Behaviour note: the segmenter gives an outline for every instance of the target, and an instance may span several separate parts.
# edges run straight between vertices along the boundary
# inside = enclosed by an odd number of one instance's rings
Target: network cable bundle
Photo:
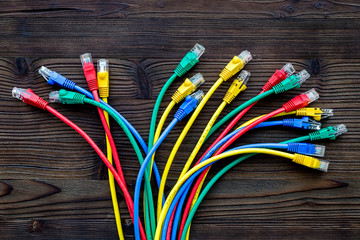
[[[161,116],[160,121],[156,124],[160,105],[170,85],[189,71],[199,60],[205,50],[202,45],[197,44],[185,55],[159,93],[153,111],[150,124],[149,139],[147,144],[134,127],[116,110],[108,104],[109,90],[109,61],[101,58],[97,63],[97,72],[93,63],[91,54],[87,53],[80,56],[85,77],[90,91],[86,90],[62,75],[43,66],[38,71],[50,85],[57,85],[64,89],[49,93],[50,101],[65,104],[89,104],[96,107],[105,131],[106,141],[106,156],[85,132],[74,123],[53,108],[49,104],[30,89],[13,88],[12,95],[28,104],[50,112],[75,130],[88,142],[109,169],[109,183],[115,218],[119,239],[124,239],[115,185],[118,184],[123,193],[127,207],[134,224],[134,234],[136,240],[152,239],[161,240],[189,239],[191,222],[204,197],[215,183],[228,171],[241,162],[257,154],[267,154],[285,158],[309,168],[327,172],[329,165],[328,161],[321,159],[325,152],[325,146],[309,143],[320,139],[334,139],[347,131],[343,124],[321,128],[320,120],[333,115],[333,109],[306,107],[320,97],[314,88],[295,97],[270,113],[252,119],[235,128],[235,126],[248,111],[259,101],[272,95],[281,93],[301,86],[310,76],[306,69],[296,73],[292,64],[288,63],[272,75],[262,88],[259,94],[241,104],[220,120],[217,119],[225,107],[229,104],[245,89],[251,73],[243,69],[248,62],[252,60],[252,55],[245,50],[231,60],[220,73],[219,77],[206,94],[197,88],[205,81],[202,74],[198,73],[184,81],[172,96],[171,101]],[[211,117],[184,165],[183,169],[176,183],[168,194],[164,192],[166,181],[177,152],[192,125],[212,95],[222,83],[239,73],[238,77],[234,80],[225,94],[222,102]],[[109,127],[109,116],[113,118],[125,133],[133,148],[140,164],[133,197],[129,194],[116,146]],[[310,132],[303,136],[277,143],[258,143],[236,146],[232,144],[248,131],[257,128],[271,127],[278,126],[303,129]],[[187,121],[168,158],[165,168],[161,172],[156,165],[156,151],[176,124],[181,121]],[[232,156],[240,157],[229,163],[204,185],[208,173],[212,164]],[[230,120],[231,121],[200,158],[198,154],[204,144],[212,134],[217,134],[216,130]],[[181,104],[167,127],[163,125],[176,104]],[[157,184],[157,195],[151,187],[152,174]],[[290,114],[300,118],[287,118]],[[144,209],[140,215],[140,207]],[[143,183],[143,195],[141,192]]]

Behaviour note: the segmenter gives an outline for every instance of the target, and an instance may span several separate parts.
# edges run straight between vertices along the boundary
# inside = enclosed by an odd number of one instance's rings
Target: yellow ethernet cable
[[[187,96],[194,92],[199,86],[205,82],[205,80],[202,74],[201,73],[197,73],[197,74],[190,78],[186,78],[182,85],[176,90],[172,97],[172,100],[167,107],[162,115],[160,120],[157,126],[154,138],[154,145],[160,136],[161,132],[161,131],[166,120],[171,111],[174,106],[182,101]],[[152,157],[151,164],[151,168],[152,170],[155,154],[155,152]],[[150,181],[151,179],[151,170],[149,175]]]
[[[306,156],[299,154],[292,154],[280,151],[268,149],[260,148],[247,148],[249,149],[244,149],[229,151],[216,156],[210,158],[206,160],[195,166],[186,173],[175,185],[172,189],[167,198],[164,205],[159,218],[155,235],[155,240],[160,240],[161,238],[162,230],[165,218],[171,204],[177,193],[186,180],[190,177],[196,172],[204,167],[206,167],[210,164],[217,161],[225,158],[242,154],[253,153],[257,153],[273,155],[290,159],[294,162],[313,168],[318,169],[322,168],[322,166],[329,163],[326,161],[317,159],[312,157]]]
[[[157,206],[157,216],[159,220],[162,207],[165,186],[167,177],[172,163],[179,148],[187,133],[196,119],[199,114],[204,106],[212,95],[221,84],[226,81],[242,69],[252,58],[251,53],[245,50],[240,55],[232,57],[233,58],[222,71],[219,75],[219,78],[210,89],[193,113],[180,135],[173,148],[167,162],[162,176],[160,185],[159,190]]]
[[[100,59],[97,63],[97,77],[99,88],[99,92],[100,96],[104,102],[108,103],[109,91],[109,64],[108,60],[104,59]],[[122,228],[120,214],[117,197],[115,185],[114,177],[109,169],[108,171],[109,183],[112,201],[115,218],[118,234],[120,240],[124,240],[123,230]],[[106,138],[107,156],[110,163],[113,164],[112,157],[112,152],[110,144],[107,135],[105,134]],[[110,129],[109,121],[109,117],[108,113],[104,110],[104,115],[106,119],[107,123]]]
[[[188,159],[179,177],[179,179],[187,172],[203,144],[210,130],[214,124],[218,117],[226,106],[226,105],[231,103],[239,93],[247,89],[246,85],[248,81],[251,73],[245,70],[242,70],[237,78],[235,79],[226,93],[223,99],[223,101],[212,116],[205,128],[202,134],[193,150]]]

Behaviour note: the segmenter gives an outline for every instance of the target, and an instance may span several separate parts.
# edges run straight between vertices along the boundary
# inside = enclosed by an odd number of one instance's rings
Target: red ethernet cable
[[[289,112],[306,106],[310,103],[316,100],[318,96],[317,92],[313,89],[312,89],[307,92],[299,95],[289,101],[280,108],[258,119],[252,123],[245,127],[231,138],[217,150],[214,154],[214,156],[221,154],[229,146],[241,136],[255,126],[262,122],[267,120],[276,115],[283,112]],[[181,221],[179,237],[181,238],[181,234],[185,224],[188,214],[190,210],[192,201],[195,196],[197,190],[203,179],[206,175],[210,167],[207,167],[201,174],[196,181],[188,199],[188,201],[184,210],[183,217]],[[198,161],[197,164],[201,161],[206,154],[216,143],[223,138],[218,138],[215,143],[213,143]],[[238,114],[242,116],[244,115],[241,113],[248,109],[247,108]]]
[[[91,138],[79,127],[74,123],[53,108],[49,106],[47,102],[43,99],[37,95],[30,89],[25,90],[20,88],[14,87],[12,91],[12,95],[16,98],[23,101],[23,102],[47,111],[51,113],[57,117],[72,128],[84,138],[91,146],[109,169],[123,192],[132,220],[133,220],[133,202],[131,197],[126,186],[120,177],[118,173],[109,161],[105,155]],[[140,230],[141,238],[145,240],[146,236],[143,228],[140,222]]]
[[[261,94],[271,89],[276,85],[290,76],[295,72],[294,66],[290,63],[285,64],[280,70],[276,70],[275,72],[268,80],[262,88],[262,91],[258,94]],[[202,181],[208,171],[209,167],[201,173],[196,182],[190,194],[183,212],[183,217],[180,225],[179,238],[180,239],[189,212],[191,208],[191,203],[194,198],[198,188]],[[226,136],[240,119],[258,102],[255,102],[240,112],[229,124],[204,153],[196,163],[195,165],[199,164],[203,158],[213,146],[215,146],[222,138]]]
[[[98,84],[94,65],[93,64],[92,58],[90,53],[86,53],[80,56],[80,57],[82,64],[84,73],[89,89],[92,93],[95,101],[100,102],[100,99],[97,91],[98,89]],[[121,179],[125,185],[126,187],[126,184],[122,169],[115,144],[114,140],[111,133],[105,117],[103,112],[104,111],[99,108],[97,108],[102,124],[109,141],[112,151],[114,160],[117,170],[119,173]]]

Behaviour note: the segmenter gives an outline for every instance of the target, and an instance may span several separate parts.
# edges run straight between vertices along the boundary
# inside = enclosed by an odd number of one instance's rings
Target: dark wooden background
[[[301,88],[261,102],[243,120],[274,110],[297,94],[314,87],[320,94],[320,99],[311,106],[334,109],[335,116],[323,121],[324,126],[345,123],[349,132],[334,141],[317,142],[327,146],[325,159],[332,161],[328,173],[321,173],[301,167],[276,157],[258,156],[239,165],[223,177],[210,192],[196,214],[191,234],[191,239],[359,239],[360,225],[359,99],[360,55],[360,2],[355,0],[337,1],[275,1],[205,1],[201,0],[163,1],[26,1],[0,1],[0,77],[2,85],[0,95],[0,239],[117,239],[116,230],[105,168],[101,161],[87,143],[71,129],[50,114],[27,105],[11,97],[11,89],[15,86],[32,89],[46,99],[52,89],[37,72],[41,64],[57,71],[86,88],[79,57],[83,52],[92,52],[94,60],[107,57],[110,61],[111,81],[111,104],[123,114],[147,140],[151,111],[159,91],[185,53],[198,41],[206,47],[206,52],[197,66],[186,75],[202,72],[207,81],[202,87],[205,92],[215,81],[219,72],[232,57],[247,49],[253,54],[254,60],[245,68],[252,73],[247,90],[224,111],[223,116],[244,101],[255,95],[273,72],[287,62],[292,62],[297,70],[306,69],[313,75]],[[172,168],[168,188],[172,186],[209,118],[220,102],[231,81],[221,86],[208,103],[180,149]],[[66,106],[51,104],[81,127],[104,149],[104,134],[95,108],[86,106]],[[139,165],[128,141],[121,130],[112,121],[112,127],[123,165],[129,188],[133,189]],[[253,131],[237,143],[277,142],[307,133],[291,129],[273,128]],[[180,123],[169,136],[157,154],[158,166],[162,170],[172,147],[185,123]],[[119,191],[121,210],[126,236],[131,240],[133,232],[124,200]],[[165,108],[172,92],[182,83],[180,78],[170,88],[161,109]],[[226,163],[221,163],[212,168],[211,176]]]

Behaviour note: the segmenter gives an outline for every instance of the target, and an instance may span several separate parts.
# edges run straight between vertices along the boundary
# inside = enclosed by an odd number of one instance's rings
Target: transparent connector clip
[[[329,161],[323,160],[318,160],[320,161],[320,165],[319,168],[316,169],[324,172],[327,172],[328,171],[328,167],[330,163]]]
[[[105,59],[99,59],[97,62],[97,72],[109,72],[109,61]]]
[[[304,83],[310,76],[310,74],[305,70],[303,70],[299,72],[295,75],[299,77],[298,85],[299,83],[300,85]]]
[[[14,87],[12,90],[12,95],[13,97],[18,99],[22,101],[24,97],[23,93],[27,92],[26,91],[25,89]]]
[[[308,119],[308,124],[309,124],[307,128],[307,129],[312,130],[320,130],[321,128],[321,123],[316,121],[309,118]]]
[[[333,127],[335,128],[337,132],[335,133],[335,137],[337,137],[347,132],[347,130],[346,125],[342,124],[340,124]]]
[[[90,53],[87,53],[80,55],[80,59],[82,64],[83,67],[85,63],[93,63],[92,57]]]
[[[49,69],[44,66],[40,66],[42,67],[38,70],[39,74],[41,74],[46,81],[48,81],[50,77],[50,76],[53,72],[53,71]]]
[[[315,145],[315,150],[313,156],[322,157],[324,157],[325,153],[325,146],[321,145]]]
[[[49,98],[50,102],[52,102],[61,103],[59,95],[59,91],[51,91],[49,94]]]
[[[290,63],[288,63],[282,67],[281,70],[282,70],[286,73],[286,77],[288,77],[292,75],[294,72],[295,74],[295,70],[292,64]]]
[[[195,74],[193,77],[192,76],[189,80],[193,83],[196,88],[197,88],[202,84],[206,81],[205,80],[202,74],[200,73]]]
[[[197,57],[198,60],[201,56],[202,56],[205,51],[205,48],[201,45],[202,44],[196,43],[194,47],[191,50],[191,52],[195,53]]]
[[[327,118],[333,116],[333,109],[319,109],[323,112],[320,114],[322,118]]]
[[[309,100],[308,104],[309,104],[315,101],[319,98],[319,95],[313,87],[312,89],[311,89],[308,91],[304,93],[308,98]]]
[[[243,70],[242,70],[236,79],[242,81],[242,85],[240,87],[243,85],[246,85],[250,77],[251,73],[249,71]]]
[[[252,60],[252,56],[250,52],[246,50],[242,51],[238,56],[244,63],[245,64],[246,64],[250,61]]]
[[[197,100],[198,104],[200,103],[204,96],[204,92],[200,90],[197,91],[189,96],[191,97],[196,100]]]

